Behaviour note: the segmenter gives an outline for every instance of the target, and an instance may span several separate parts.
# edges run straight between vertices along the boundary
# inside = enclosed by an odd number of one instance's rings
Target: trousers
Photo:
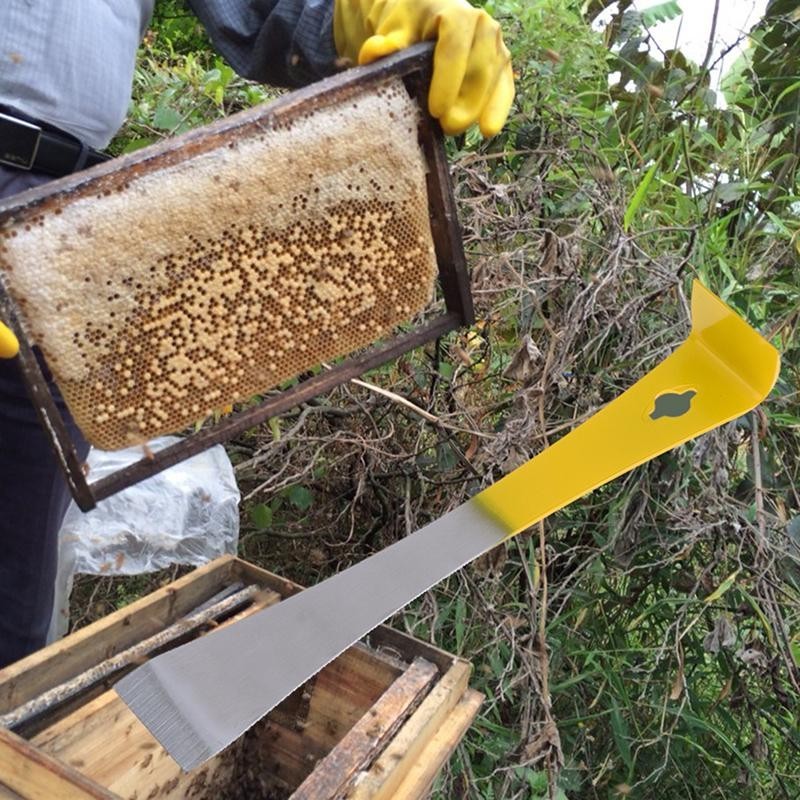
[[[27,395],[16,360],[0,360],[0,669],[45,645],[54,601],[54,588],[58,557],[58,533],[70,500],[68,487]],[[46,181],[47,177],[0,166],[0,199]],[[73,421],[56,387],[45,369],[49,386],[81,459],[85,459],[89,448]]]

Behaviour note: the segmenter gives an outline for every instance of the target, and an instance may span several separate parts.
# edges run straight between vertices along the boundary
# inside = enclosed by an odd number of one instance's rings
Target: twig
[[[764,503],[764,493],[761,463],[759,435],[759,422],[757,410],[751,413],[753,470],[754,474],[756,517],[758,534],[757,549],[759,563],[766,547],[767,531]]]
[[[710,64],[714,49],[717,26],[720,7],[720,0],[715,0],[714,10],[713,12],[711,28],[705,56],[700,69],[701,74],[707,71]]]
[[[383,396],[411,410],[425,419],[436,424],[443,424],[439,418],[408,400],[397,394],[381,387],[354,378],[349,381],[356,385],[374,392]]]
[[[467,433],[481,438],[494,439],[493,435],[470,429],[459,427],[443,421],[441,418],[423,409],[417,405],[403,397],[391,391],[370,383],[354,378],[349,381],[351,383],[381,395],[406,408],[421,416],[426,420],[442,428],[460,433]]]

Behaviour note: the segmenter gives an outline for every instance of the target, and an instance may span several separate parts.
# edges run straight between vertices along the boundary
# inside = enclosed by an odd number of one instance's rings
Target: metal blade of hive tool
[[[184,770],[194,768],[228,745],[294,690],[352,644],[427,589],[484,552],[615,477],[676,446],[750,410],[765,398],[778,376],[778,352],[721,301],[696,282],[692,297],[692,333],[675,352],[594,416],[527,463],[435,522],[337,575],[248,618],[155,658],[120,681],[115,687],[122,698]]]

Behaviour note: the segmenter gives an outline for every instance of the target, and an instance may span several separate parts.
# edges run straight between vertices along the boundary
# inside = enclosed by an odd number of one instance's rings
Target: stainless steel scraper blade
[[[444,517],[343,572],[242,621],[159,656],[120,681],[115,687],[126,703],[184,769],[191,769],[221,750],[332,659],[418,595],[482,553],[604,483],[663,452],[750,410],[766,396],[777,378],[778,353],[716,297],[696,283],[692,303],[693,328],[689,337],[671,356],[583,424],[537,456]]]
[[[122,680],[115,689],[185,771],[197,766],[228,745],[304,681],[344,651],[348,646],[435,583],[506,538],[505,529],[471,501],[424,528],[328,580],[277,603],[270,614],[259,613],[153,660]],[[192,645],[202,643],[201,652],[192,652]]]

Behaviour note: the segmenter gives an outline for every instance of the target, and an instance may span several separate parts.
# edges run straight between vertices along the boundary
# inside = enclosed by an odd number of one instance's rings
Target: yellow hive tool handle
[[[19,350],[19,344],[15,335],[7,326],[0,322],[0,358],[12,358],[16,356]]]
[[[765,398],[776,381],[780,362],[778,352],[724,303],[695,280],[692,299],[692,329],[688,338],[673,354],[606,407],[523,466],[474,497],[474,501],[502,525],[510,537],[603,484],[666,451],[749,411]]]

